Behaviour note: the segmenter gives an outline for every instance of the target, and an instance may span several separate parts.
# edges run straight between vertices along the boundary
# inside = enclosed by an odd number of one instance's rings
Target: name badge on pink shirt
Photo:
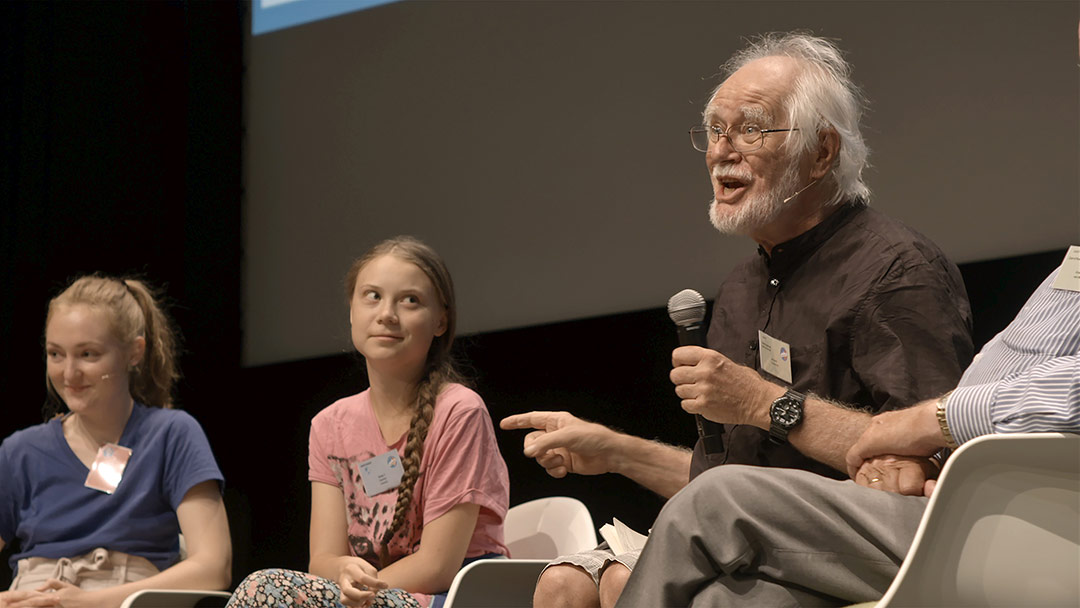
[[[83,486],[109,494],[113,493],[122,479],[125,468],[132,454],[132,449],[110,443],[100,446]]]
[[[373,496],[397,487],[400,483],[403,476],[403,469],[398,451],[394,448],[388,452],[374,457],[358,464],[366,496]]]

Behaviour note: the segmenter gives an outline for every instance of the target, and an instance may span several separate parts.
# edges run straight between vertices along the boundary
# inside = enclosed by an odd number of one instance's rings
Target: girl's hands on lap
[[[0,608],[24,608],[42,606],[58,606],[60,599],[54,596],[56,594],[35,590],[14,590],[8,591],[0,592]]]
[[[110,606],[119,605],[121,598],[113,598],[108,589],[88,591],[56,579],[49,579],[46,583],[34,590],[10,591],[0,593],[0,608],[27,608],[50,607],[75,608],[100,608],[104,606]]]
[[[17,591],[6,591],[0,592],[0,608],[11,608],[23,600],[40,594],[41,592],[25,590],[19,590]]]
[[[379,590],[388,588],[388,584],[378,578],[378,571],[366,561],[360,558],[352,558],[342,569],[337,581],[341,590],[341,602],[346,606],[357,608],[366,608],[373,605],[376,594]]]

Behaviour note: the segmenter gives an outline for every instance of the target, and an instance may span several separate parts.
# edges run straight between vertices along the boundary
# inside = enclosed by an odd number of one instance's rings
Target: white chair
[[[149,589],[139,591],[127,597],[121,605],[121,608],[219,608],[225,606],[231,594],[227,592],[204,590],[186,590]],[[179,534],[179,561],[187,558],[186,542],[184,535]]]
[[[559,556],[595,548],[598,544],[594,524],[587,507],[577,499],[566,497],[548,497],[527,502],[509,509],[504,522],[504,537],[512,558],[531,559],[551,559]]]
[[[458,572],[449,590],[444,608],[527,608],[531,606],[534,587],[540,573],[548,562],[558,556],[595,548],[598,544],[592,519],[586,506],[578,500],[567,497],[550,497],[530,501],[509,509],[504,522],[504,534],[512,559],[492,559],[473,562]]]
[[[967,606],[1080,606],[1080,435],[1053,433],[989,435],[966,442],[946,463],[910,549],[894,581],[876,607]]]

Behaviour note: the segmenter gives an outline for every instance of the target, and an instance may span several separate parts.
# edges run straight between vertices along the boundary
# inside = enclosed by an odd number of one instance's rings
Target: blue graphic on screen
[[[257,35],[303,24],[396,1],[397,0],[254,0],[252,16],[252,34]]]

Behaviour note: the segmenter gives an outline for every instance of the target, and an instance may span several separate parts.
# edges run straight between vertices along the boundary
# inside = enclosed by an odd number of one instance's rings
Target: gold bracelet
[[[949,391],[938,400],[936,413],[940,428],[946,442],[947,447],[955,449],[959,447],[948,427],[946,415],[946,401],[953,391]]]

